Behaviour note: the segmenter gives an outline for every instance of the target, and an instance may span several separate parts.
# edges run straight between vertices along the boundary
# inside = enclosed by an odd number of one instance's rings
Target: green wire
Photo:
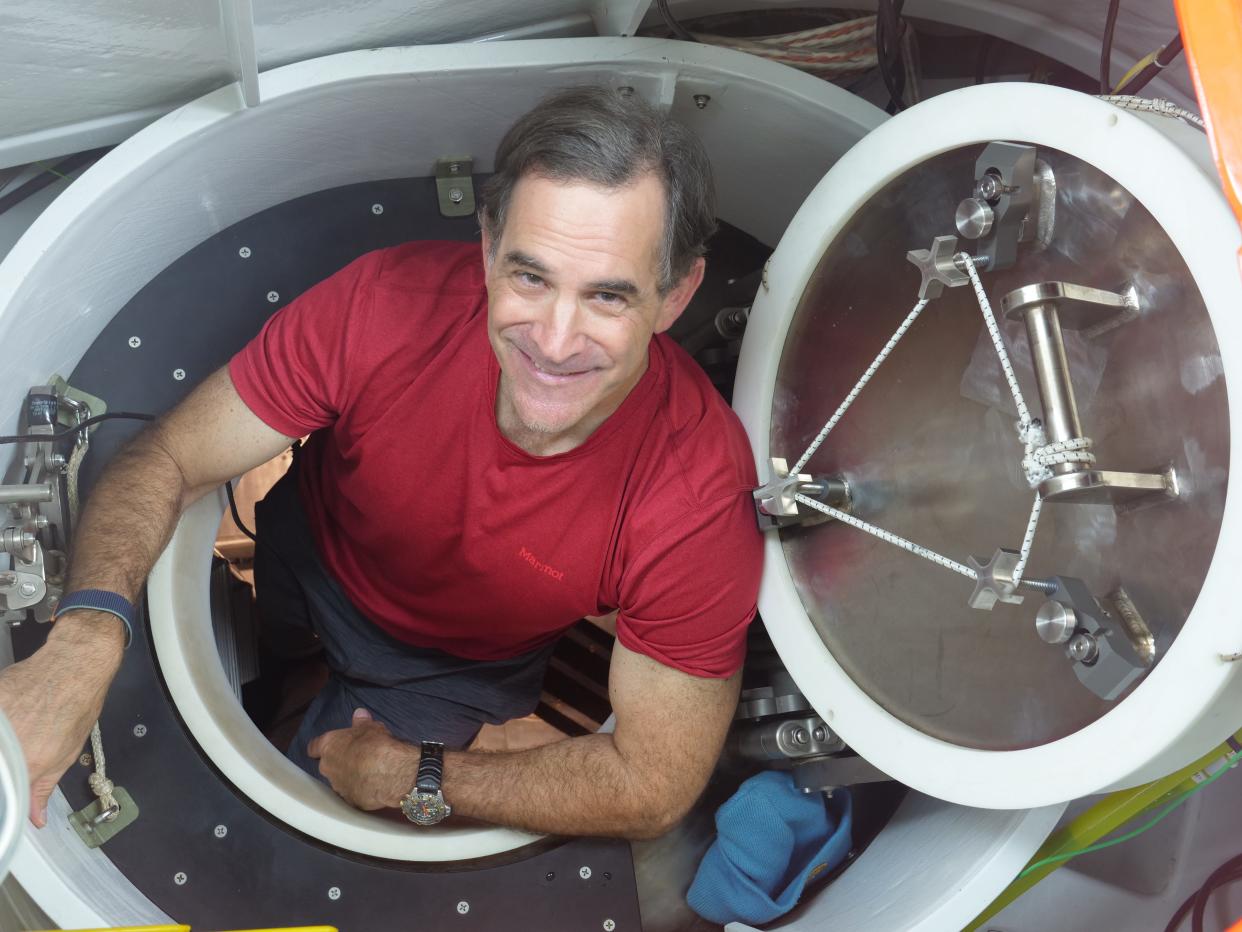
[[[72,180],[70,177],[58,171],[53,167],[41,161],[36,160],[34,164],[38,165],[46,171],[66,180]]]
[[[1193,795],[1217,780],[1230,770],[1242,754],[1240,752],[1227,757],[1224,765],[1215,773],[1194,787],[1181,793],[1165,808],[1146,824],[1117,838],[1082,848],[1044,858],[1028,866],[1019,874],[1017,879],[1021,879],[1044,866],[1069,859],[1077,856],[1111,847],[1134,838],[1152,828]]]

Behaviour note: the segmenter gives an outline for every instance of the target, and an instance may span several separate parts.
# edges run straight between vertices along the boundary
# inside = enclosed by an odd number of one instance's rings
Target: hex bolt
[[[131,336],[128,340],[128,344],[130,347],[135,349],[140,347],[142,343],[141,337],[136,336]]]
[[[174,883],[179,886],[187,884],[188,879],[186,872],[177,872],[174,876]]]
[[[579,876],[584,880],[588,879],[592,876],[592,872],[590,866],[582,866],[579,870]]]
[[[87,753],[83,753],[79,759],[79,764],[85,767],[89,767],[92,765],[93,761],[91,754]]]
[[[173,378],[177,381],[183,381],[186,377],[186,370],[179,368],[174,370],[172,374]]]
[[[803,744],[807,743],[809,737],[807,731],[803,728],[797,728],[793,734],[793,740],[798,744]]]
[[[138,738],[144,737],[147,733],[147,726],[141,723],[134,726],[133,731],[134,736]]]
[[[470,909],[470,905],[467,901],[459,901],[456,907],[458,914],[464,915],[468,913]]]
[[[448,195],[450,201],[455,204],[459,204],[463,202],[464,198],[464,194],[462,190],[457,188],[451,188]]]
[[[27,580],[20,585],[19,590],[22,596],[27,597],[33,596],[37,590],[36,584]]]
[[[384,208],[382,204],[376,203],[372,205],[371,210],[374,215],[380,215],[384,212]]]
[[[213,833],[216,838],[222,839],[227,836],[228,830],[226,826],[221,824],[215,826]]]
[[[278,291],[272,290],[267,293],[266,297],[269,303],[275,303],[279,301],[280,297]]]
[[[692,96],[696,107],[701,110],[706,108],[711,99],[710,95],[702,94],[696,94]]]
[[[821,726],[815,728],[813,732],[813,737],[816,742],[822,742],[826,740],[826,729]]]
[[[329,899],[335,901],[341,899],[342,892],[340,888],[335,886],[329,888],[327,894]]]
[[[602,924],[602,928],[607,932],[613,932],[616,927],[616,923],[610,918],[606,918]]]
[[[241,246],[238,252],[239,256],[244,259],[249,257],[253,254],[250,248],[246,246]]]

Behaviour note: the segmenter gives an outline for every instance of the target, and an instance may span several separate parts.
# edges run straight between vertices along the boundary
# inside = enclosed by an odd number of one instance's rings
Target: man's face
[[[671,327],[702,279],[702,262],[666,296],[658,294],[658,263],[665,211],[663,186],[655,175],[646,175],[623,188],[609,189],[578,182],[563,183],[528,174],[513,189],[503,233],[486,271],[489,300],[488,333],[502,371],[496,411],[503,431],[522,445],[515,432],[547,451],[571,448],[584,441],[620,404],[646,371],[649,338]],[[485,257],[491,244],[484,238]]]

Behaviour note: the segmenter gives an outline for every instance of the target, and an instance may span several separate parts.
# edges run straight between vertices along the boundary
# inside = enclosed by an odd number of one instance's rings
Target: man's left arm
[[[692,676],[626,648],[618,640],[613,651],[608,688],[617,724],[613,733],[582,736],[521,752],[445,752],[443,791],[455,814],[535,832],[637,838],[659,837],[681,820],[700,795],[717,761],[736,706],[741,674],[724,679]],[[357,715],[351,728],[317,737],[308,750],[320,760],[321,772],[346,800],[362,809],[394,808],[413,786],[418,767],[419,748],[393,739],[382,725]]]

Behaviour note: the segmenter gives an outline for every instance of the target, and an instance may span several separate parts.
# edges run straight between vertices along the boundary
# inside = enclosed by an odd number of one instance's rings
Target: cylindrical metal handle
[[[1045,432],[1049,443],[1083,436],[1065,352],[1063,337],[1056,304],[1048,302],[1029,306],[1023,310],[1036,379],[1043,411]],[[1080,467],[1073,463],[1063,463],[1052,466],[1053,473],[1060,474],[1077,471]]]

